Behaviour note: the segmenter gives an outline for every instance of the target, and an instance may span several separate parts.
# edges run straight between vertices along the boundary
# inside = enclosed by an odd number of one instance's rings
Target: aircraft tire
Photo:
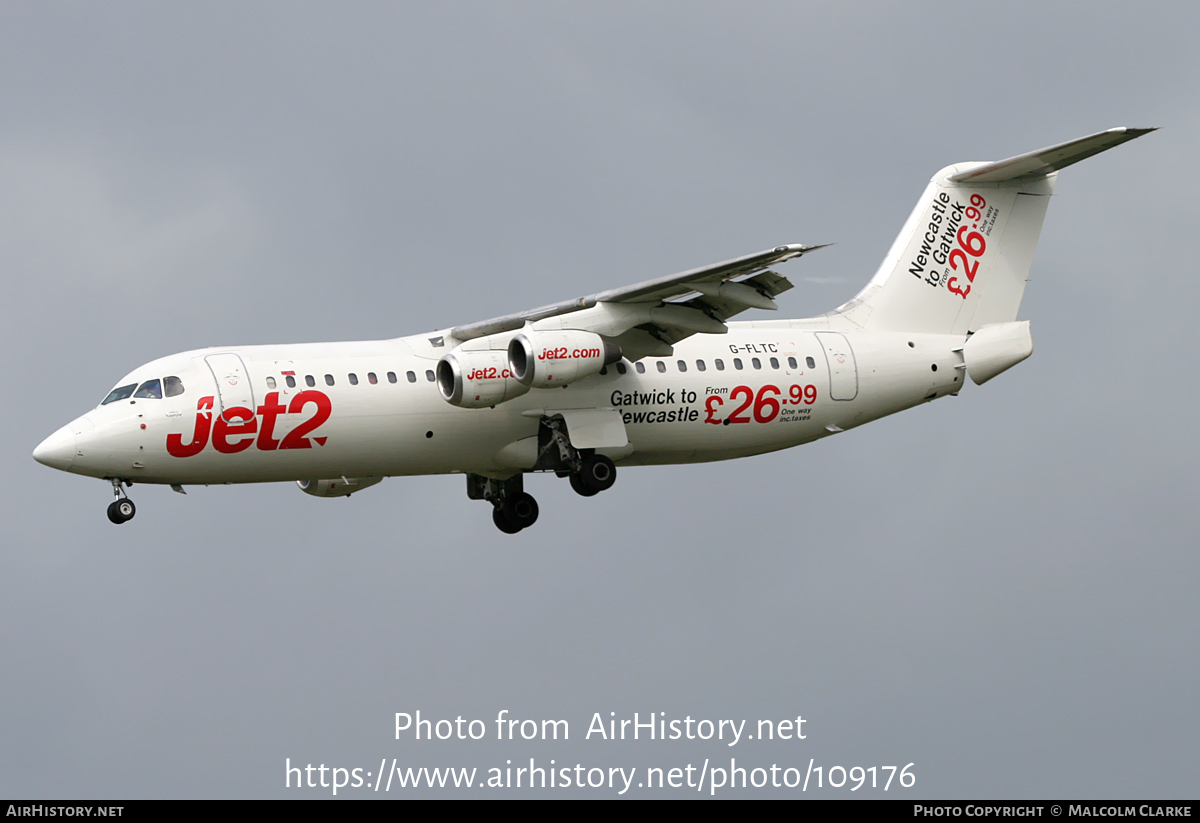
[[[503,506],[503,513],[508,522],[519,530],[533,525],[537,520],[539,513],[538,504],[533,496],[524,492],[507,497]]]
[[[122,498],[112,502],[108,507],[107,512],[108,517],[113,524],[122,524],[132,519],[136,512],[136,508],[132,500],[126,498]]]
[[[501,531],[506,534],[517,534],[521,529],[519,526],[515,526],[510,523],[504,512],[503,507],[495,507],[493,510],[493,521],[495,526]]]
[[[579,475],[581,484],[596,493],[607,490],[616,482],[616,468],[612,460],[603,455],[593,454],[583,459]]]
[[[586,486],[580,474],[576,473],[570,475],[569,480],[572,489],[578,494],[585,497],[593,496],[598,493],[598,490]]]

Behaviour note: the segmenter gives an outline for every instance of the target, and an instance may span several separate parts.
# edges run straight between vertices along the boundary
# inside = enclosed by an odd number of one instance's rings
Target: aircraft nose
[[[76,455],[76,436],[70,424],[61,428],[42,441],[35,449],[33,453],[34,459],[40,463],[64,471],[69,471]]]

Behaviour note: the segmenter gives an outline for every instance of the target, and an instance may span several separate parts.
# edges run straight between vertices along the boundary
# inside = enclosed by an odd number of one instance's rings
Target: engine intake
[[[490,350],[475,351],[458,351],[445,355],[439,362],[436,369],[436,379],[440,394],[447,402],[457,406],[469,408],[480,408],[493,406],[528,392],[529,386],[521,384],[510,371],[504,351]]]
[[[516,334],[508,345],[508,362],[511,372],[520,383],[533,388],[546,388],[563,386],[575,381],[599,373],[604,366],[620,361],[623,355],[619,345],[595,333],[580,331],[532,331]]]

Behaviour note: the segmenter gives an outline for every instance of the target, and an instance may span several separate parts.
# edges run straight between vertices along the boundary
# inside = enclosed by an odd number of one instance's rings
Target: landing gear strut
[[[111,478],[115,500],[107,507],[107,515],[110,521],[115,524],[122,524],[132,519],[136,513],[136,508],[133,502],[125,494],[123,486],[131,486],[133,482],[119,478]]]
[[[539,513],[537,501],[533,496],[523,491],[523,476],[519,474],[507,479],[499,480],[468,473],[467,478],[469,499],[485,499],[493,505],[493,522],[499,530],[507,534],[515,534],[535,523]]]
[[[616,480],[616,468],[612,460],[590,448],[578,449],[572,445],[563,417],[542,417],[537,438],[537,455],[531,471],[554,471],[558,477],[568,477],[571,487],[580,495],[589,497],[610,488]],[[489,501],[493,506],[492,518],[495,526],[505,534],[515,534],[535,523],[538,517],[538,505],[535,499],[523,490],[523,473],[504,479],[496,479],[476,474],[467,474],[467,491],[469,499]]]
[[[572,488],[580,495],[589,497],[608,489],[614,484],[616,477],[616,467],[610,458],[595,453],[594,448],[577,449],[571,444],[564,420],[559,418],[543,418],[539,433],[539,450],[535,470],[554,470],[559,477],[568,477]]]

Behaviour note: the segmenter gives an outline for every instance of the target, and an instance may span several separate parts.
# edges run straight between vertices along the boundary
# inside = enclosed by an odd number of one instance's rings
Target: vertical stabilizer
[[[834,312],[859,327],[870,330],[968,334],[986,325],[1015,321],[1058,170],[1153,130],[1119,128],[994,163],[962,163],[944,168],[933,177],[872,280],[855,298]]]

